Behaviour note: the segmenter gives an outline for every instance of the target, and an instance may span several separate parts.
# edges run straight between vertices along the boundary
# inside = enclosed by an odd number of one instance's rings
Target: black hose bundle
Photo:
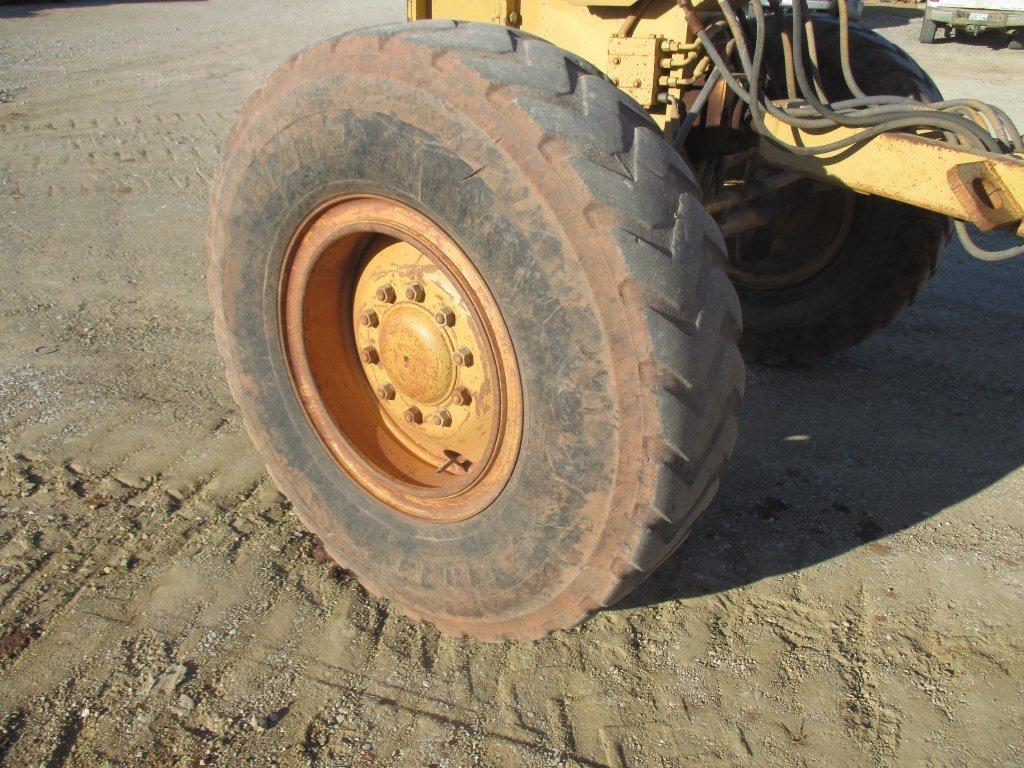
[[[999,108],[971,99],[955,99],[926,103],[907,97],[889,95],[867,96],[856,82],[850,66],[847,0],[839,0],[840,56],[842,72],[852,98],[830,103],[816,79],[817,59],[812,22],[804,0],[793,0],[792,27],[787,30],[778,0],[768,0],[777,34],[781,37],[786,69],[787,102],[776,105],[761,89],[767,22],[761,0],[750,0],[754,26],[753,54],[743,26],[729,0],[717,0],[734,44],[740,72],[735,72],[708,32],[690,0],[677,0],[713,65],[712,74],[683,120],[676,138],[677,147],[682,142],[719,78],[747,105],[754,131],[790,152],[801,155],[829,154],[890,131],[927,129],[935,131],[944,141],[988,153],[998,154],[1024,151],[1024,139],[1009,117]],[[767,129],[763,120],[766,114],[797,129],[812,130],[844,126],[861,129],[844,138],[819,146],[796,146],[780,140]],[[992,253],[975,245],[962,221],[955,221],[956,230],[966,250],[977,258],[996,260],[1024,254],[1024,245]],[[809,78],[807,66],[808,58],[814,67]]]

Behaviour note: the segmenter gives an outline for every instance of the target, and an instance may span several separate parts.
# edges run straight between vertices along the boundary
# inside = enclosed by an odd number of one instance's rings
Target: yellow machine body
[[[678,4],[672,0],[605,0],[596,3],[585,0],[408,0],[409,20],[436,18],[500,24],[530,32],[572,52],[600,68],[613,82],[645,108],[668,135],[678,123],[677,104],[685,104],[686,91],[704,79],[710,64]],[[765,123],[777,141],[760,141],[760,154],[770,165],[862,192],[883,196],[969,222],[986,231],[998,227],[1024,235],[1024,156],[991,153],[950,146],[912,133],[884,133],[840,152],[819,156],[800,156],[786,151],[783,145],[823,145],[850,135],[849,128],[837,127],[812,133],[797,130],[770,118]],[[704,4],[693,2],[699,12]]]

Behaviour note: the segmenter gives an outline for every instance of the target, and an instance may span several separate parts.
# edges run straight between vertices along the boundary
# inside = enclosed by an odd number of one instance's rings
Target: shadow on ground
[[[35,2],[25,2],[11,3],[0,0],[0,19],[27,18],[62,9],[83,8],[91,8],[100,6],[134,4],[162,4],[206,2],[206,0],[39,0]]]
[[[632,607],[723,591],[812,566],[864,545],[872,556],[899,552],[899,543],[886,539],[984,491],[1024,463],[1024,320],[1024,259],[990,264],[971,259],[954,244],[942,268],[914,306],[888,328],[863,345],[812,365],[793,368],[749,367],[747,395],[741,411],[739,442],[715,504],[697,524],[688,542],[619,607]],[[997,234],[981,242],[988,247],[1005,247],[1019,241]],[[946,514],[970,514],[963,506]],[[1005,504],[1020,504],[1020,500],[1008,497]]]

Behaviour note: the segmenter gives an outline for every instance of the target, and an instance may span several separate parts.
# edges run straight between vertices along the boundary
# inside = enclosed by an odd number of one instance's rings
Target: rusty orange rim
[[[775,213],[760,227],[726,239],[729,256],[727,273],[734,284],[751,289],[780,289],[799,285],[823,271],[836,257],[846,242],[852,227],[855,211],[855,195],[848,190],[809,182],[805,185],[797,184],[774,193]]]
[[[481,512],[500,494],[512,472],[519,452],[523,411],[521,385],[512,341],[491,292],[466,254],[435,222],[402,202],[370,195],[341,198],[312,211],[293,237],[280,281],[280,317],[286,357],[295,390],[312,427],[340,467],[373,496],[398,511],[432,522],[456,522]]]

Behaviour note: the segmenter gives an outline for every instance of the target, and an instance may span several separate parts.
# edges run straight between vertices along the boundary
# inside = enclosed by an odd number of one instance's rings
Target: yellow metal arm
[[[850,188],[862,193],[883,196],[973,223],[981,229],[1006,228],[1024,236],[1024,158],[1017,155],[997,155],[975,151],[916,135],[901,133],[885,133],[848,148],[818,156],[795,155],[766,138],[761,139],[760,152],[770,164]],[[842,127],[812,132],[796,129],[767,114],[764,121],[771,134],[785,144],[799,146],[821,146],[854,134],[858,129]]]

